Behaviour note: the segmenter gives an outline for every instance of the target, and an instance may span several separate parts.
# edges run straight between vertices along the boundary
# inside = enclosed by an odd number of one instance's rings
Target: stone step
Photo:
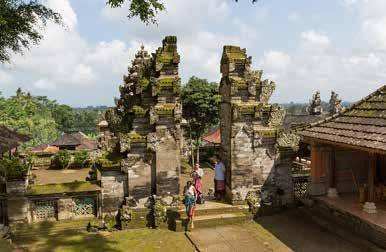
[[[248,206],[246,205],[236,205],[238,206],[229,205],[225,204],[213,205],[210,203],[206,203],[202,205],[196,205],[196,210],[195,214],[196,216],[207,215],[219,214],[228,213],[241,212],[247,214],[249,210]],[[180,218],[185,218],[187,217],[185,208],[182,208],[176,212],[180,215]]]
[[[241,212],[236,212],[232,213],[229,213],[215,214],[196,216],[194,219],[194,223],[195,229],[209,227],[224,225],[230,224],[234,224],[246,221],[246,220],[250,219],[247,215]],[[176,230],[178,232],[190,231],[190,226],[189,219],[187,218],[183,218],[175,220],[175,224]]]

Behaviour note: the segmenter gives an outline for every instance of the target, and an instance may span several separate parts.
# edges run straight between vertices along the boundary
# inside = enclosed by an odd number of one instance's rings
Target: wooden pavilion
[[[302,141],[311,145],[311,181],[308,193],[313,196],[327,196],[326,198],[339,198],[347,200],[349,198],[356,202],[353,206],[361,206],[366,213],[377,213],[377,205],[386,206],[386,86],[384,85],[343,112],[313,124],[299,133]]]
[[[0,125],[0,154],[6,153],[7,152],[11,152],[12,149],[16,149],[19,144],[30,140],[30,137],[26,135],[22,134],[19,133],[11,129],[10,129],[3,125]]]

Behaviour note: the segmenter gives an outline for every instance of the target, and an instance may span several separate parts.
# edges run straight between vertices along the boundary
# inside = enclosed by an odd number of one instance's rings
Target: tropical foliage
[[[55,100],[51,100],[44,96],[35,96],[18,89],[15,95],[8,98],[3,97],[0,92],[0,123],[30,136],[32,140],[22,146],[27,148],[44,143],[50,143],[63,133],[75,132],[80,131],[88,135],[96,135],[98,132],[97,125],[100,115],[105,108],[104,107],[96,108],[75,109],[66,105],[58,104]]]
[[[27,0],[0,0],[0,63],[10,61],[10,57],[12,53],[22,53],[23,49],[29,49],[31,44],[37,44],[42,39],[41,28],[46,25],[49,20],[55,23],[61,23],[61,18],[59,14],[53,11],[42,4],[41,4],[36,0],[25,1]]]
[[[30,159],[26,159],[22,160],[17,157],[13,156],[3,155],[5,156],[0,156],[0,175],[5,177],[8,178],[19,178],[25,176],[31,168],[32,167],[32,163]]]
[[[69,165],[71,160],[71,156],[70,152],[66,150],[63,150],[58,152],[52,157],[51,164],[51,168],[60,169],[64,169],[68,168]]]
[[[182,89],[181,98],[183,109],[183,117],[188,121],[191,137],[195,144],[197,149],[197,153],[199,153],[199,149],[201,138],[205,131],[211,127],[217,125],[219,120],[219,104],[221,100],[221,97],[218,93],[218,87],[217,83],[209,82],[205,79],[201,79],[194,76],[189,79],[187,84]]]
[[[107,3],[110,7],[115,8],[123,6],[126,1],[129,5],[128,16],[129,19],[134,17],[138,17],[143,23],[147,24],[151,23],[155,24],[157,23],[156,16],[157,13],[166,10],[162,0],[108,0]],[[253,4],[259,0],[251,0]],[[239,0],[235,0],[236,3]]]

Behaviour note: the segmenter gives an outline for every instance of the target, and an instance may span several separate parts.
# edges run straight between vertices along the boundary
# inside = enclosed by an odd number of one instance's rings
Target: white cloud
[[[301,36],[303,44],[306,48],[314,50],[326,48],[330,46],[331,44],[330,39],[326,36],[313,30],[309,30],[301,33]]]
[[[47,0],[47,1],[46,5],[50,8],[60,13],[62,17],[64,23],[69,30],[72,31],[76,28],[77,22],[77,17],[75,13],[68,0]]]
[[[48,91],[55,90],[56,88],[56,87],[50,80],[46,79],[40,79],[35,82],[34,82],[33,86],[38,89]]]
[[[291,57],[287,54],[283,52],[277,51],[269,51],[264,53],[263,57],[261,60],[260,64],[264,65],[272,69],[279,71],[283,71],[287,69],[291,62]]]
[[[359,99],[368,94],[380,86],[386,79],[386,54],[378,52],[359,53],[352,51],[343,52],[334,46],[327,35],[310,30],[300,33],[300,42],[298,48],[290,53],[275,51],[268,51],[263,54],[257,66],[265,72],[264,76],[274,80],[278,86],[273,98],[280,102],[299,101],[307,101],[307,96],[311,97],[312,93],[317,89],[321,91],[322,99],[328,100],[331,90],[337,91],[344,100],[354,101]]]

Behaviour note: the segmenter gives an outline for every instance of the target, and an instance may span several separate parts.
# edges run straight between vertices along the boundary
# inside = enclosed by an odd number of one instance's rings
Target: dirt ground
[[[77,180],[78,181],[85,181],[89,174],[90,169],[89,168],[86,168],[82,169],[77,169],[55,170],[45,169],[37,170],[33,170],[32,173],[36,176],[35,180],[35,184],[38,185],[44,184],[63,183],[73,182]]]

